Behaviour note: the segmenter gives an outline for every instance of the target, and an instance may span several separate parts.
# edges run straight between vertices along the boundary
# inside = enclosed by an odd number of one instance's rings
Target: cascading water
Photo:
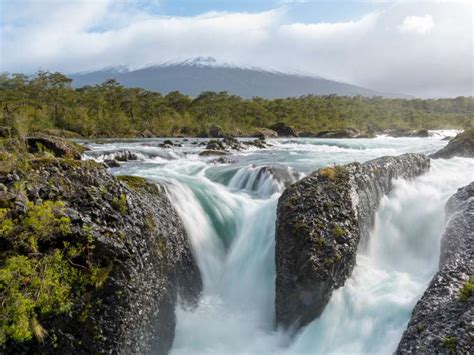
[[[231,163],[214,162],[212,158],[198,158],[199,147],[189,145],[169,151],[158,147],[156,142],[115,142],[93,145],[93,158],[103,160],[99,150],[106,152],[128,150],[144,154],[145,160],[128,162],[113,171],[119,174],[135,174],[163,183],[184,224],[204,280],[204,292],[196,310],[178,308],[176,333],[172,354],[285,353],[291,354],[342,353],[393,353],[413,307],[437,268],[440,238],[444,229],[444,203],[457,188],[473,180],[474,160],[461,158],[433,161],[431,172],[412,181],[397,181],[391,193],[383,199],[378,210],[374,229],[368,242],[357,256],[357,265],[346,285],[335,292],[322,316],[308,325],[291,339],[284,331],[274,328],[275,265],[274,260],[274,231],[277,201],[286,184],[321,166],[367,160],[384,155],[396,155],[408,152],[431,153],[446,144],[439,134],[431,138],[336,140],[300,139],[271,141],[273,148],[235,154]]]
[[[455,192],[457,187],[467,184],[474,176],[465,173],[474,169],[474,161],[467,159],[455,159],[451,162],[443,161],[433,161],[430,172],[412,181],[397,180],[393,191],[382,199],[375,221],[375,225],[365,249],[360,251],[357,257],[357,265],[351,277],[343,288],[336,291],[320,319],[316,320],[303,329],[289,349],[289,353],[306,353],[310,348],[312,353],[377,353],[390,354],[395,350],[415,303],[421,296],[438,267],[440,239],[444,230],[444,206],[447,199]]]

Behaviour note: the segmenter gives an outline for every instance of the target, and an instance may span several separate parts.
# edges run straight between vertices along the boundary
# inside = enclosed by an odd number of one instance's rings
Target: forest
[[[277,122],[285,122],[299,131],[315,132],[334,129],[355,128],[363,131],[401,128],[416,129],[466,128],[473,127],[474,98],[466,97],[431,99],[391,99],[379,97],[346,97],[334,95],[320,96],[308,95],[295,98],[271,99],[260,98],[244,99],[226,92],[202,92],[198,97],[189,97],[177,91],[164,95],[138,88],[125,88],[112,78],[99,85],[73,89],[71,79],[60,73],[39,70],[35,75],[0,73],[0,89],[1,119],[4,126],[13,127],[14,131],[22,135],[34,132],[61,130],[68,132],[71,136],[96,137],[179,136],[206,136],[210,124],[217,124],[227,132],[237,135],[250,135],[259,129],[267,127]]]

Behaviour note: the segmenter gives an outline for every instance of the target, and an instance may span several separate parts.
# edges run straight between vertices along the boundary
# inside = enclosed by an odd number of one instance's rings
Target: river
[[[267,149],[251,149],[234,153],[224,160],[197,155],[203,148],[195,140],[175,139],[182,147],[164,148],[158,146],[164,139],[108,140],[87,143],[93,149],[87,155],[97,160],[115,157],[120,151],[130,151],[139,158],[110,170],[115,174],[138,175],[163,184],[168,195],[183,221],[204,281],[204,290],[197,309],[178,308],[176,334],[171,354],[274,354],[393,353],[406,326],[413,308],[437,270],[440,239],[444,230],[444,204],[456,189],[474,180],[474,159],[460,158],[434,160],[428,173],[411,181],[396,180],[393,190],[381,201],[369,241],[358,251],[356,268],[346,284],[335,292],[322,315],[291,337],[284,330],[275,328],[275,268],[274,241],[276,210],[279,197],[287,184],[302,178],[319,167],[368,160],[385,155],[397,155],[409,152],[432,153],[445,145],[444,136],[455,132],[438,131],[428,138],[391,138],[382,136],[372,139],[274,139],[268,141],[272,146]]]

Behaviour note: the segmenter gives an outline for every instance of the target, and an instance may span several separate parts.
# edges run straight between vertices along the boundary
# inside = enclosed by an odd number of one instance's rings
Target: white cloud
[[[349,82],[386,92],[400,92],[422,96],[442,96],[473,95],[473,73],[472,2],[420,2],[405,1],[389,6],[386,10],[347,22],[306,24],[288,22],[284,8],[258,13],[242,13],[214,12],[191,17],[174,17],[154,15],[136,6],[132,1],[118,2],[109,0],[62,2],[55,0],[27,2],[7,2],[0,0],[1,8],[0,64],[1,70],[34,72],[38,67],[69,72],[95,69],[112,65],[141,66],[148,63],[210,55],[226,62],[308,73]]]
[[[406,16],[402,23],[398,28],[403,33],[412,33],[425,34],[429,32],[433,29],[434,25],[433,19],[431,15],[427,15],[423,16]]]

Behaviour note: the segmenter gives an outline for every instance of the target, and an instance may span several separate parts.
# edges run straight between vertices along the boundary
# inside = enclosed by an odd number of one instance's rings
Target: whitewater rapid
[[[368,242],[357,254],[357,265],[346,285],[335,292],[321,317],[309,324],[292,337],[280,329],[275,329],[274,299],[275,283],[274,237],[277,201],[286,185],[325,165],[364,161],[384,155],[396,155],[408,152],[432,153],[447,143],[441,140],[445,133],[438,133],[430,138],[380,138],[355,140],[287,139],[271,140],[272,147],[264,150],[250,150],[236,153],[225,163],[197,156],[202,147],[182,140],[182,147],[164,149],[159,147],[160,140],[108,141],[91,144],[90,157],[99,161],[113,157],[118,152],[128,151],[135,153],[138,159],[111,170],[117,174],[139,175],[164,184],[165,190],[183,221],[204,281],[203,295],[196,309],[178,308],[176,334],[171,354],[246,354],[393,353],[409,319],[410,313],[437,269],[440,239],[444,229],[444,203],[457,189],[473,180],[474,160],[459,158],[433,161],[430,172],[412,181],[397,180],[390,194],[384,197],[376,214],[375,225]]]

